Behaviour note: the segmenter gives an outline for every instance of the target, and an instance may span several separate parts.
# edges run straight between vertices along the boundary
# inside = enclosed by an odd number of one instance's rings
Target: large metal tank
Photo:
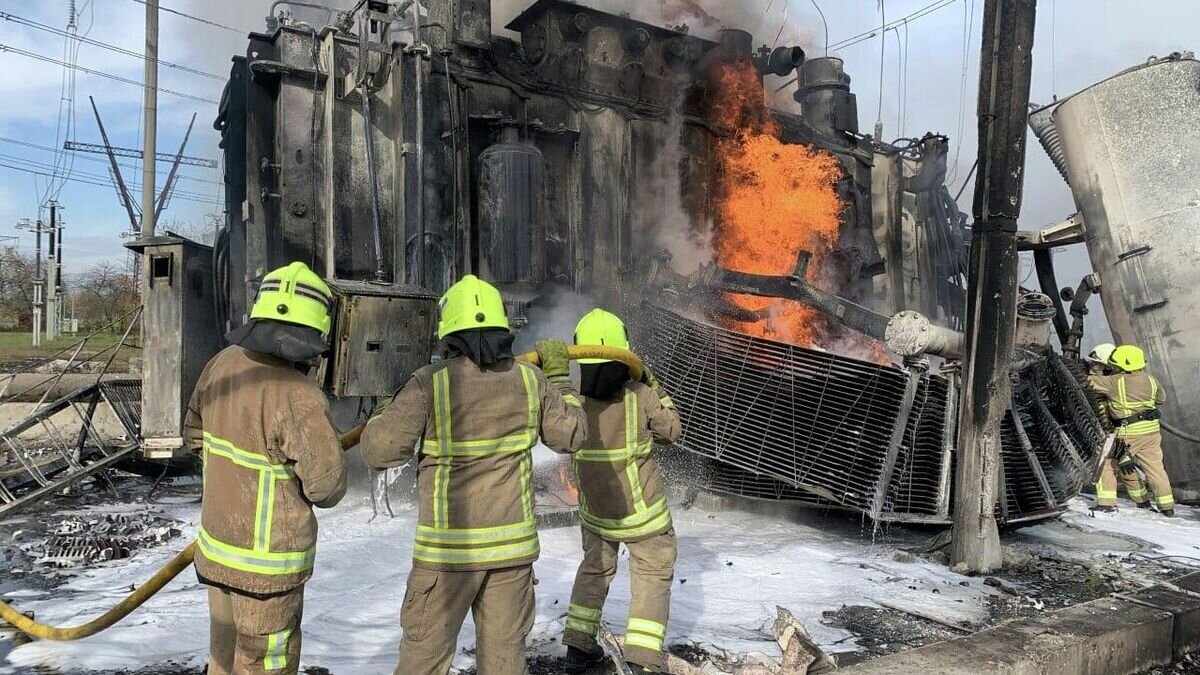
[[[482,275],[491,282],[503,285],[522,285],[535,286],[543,280],[545,240],[545,222],[543,202],[543,155],[535,146],[519,142],[516,127],[505,127],[502,142],[484,149],[479,158],[478,206],[481,242],[479,263]]]
[[[1167,386],[1169,403],[1163,410],[1163,425],[1183,433],[1163,432],[1166,465],[1180,499],[1200,499],[1200,448],[1184,437],[1200,435],[1200,132],[1200,63],[1189,56],[1173,56],[1130,69],[1074,95],[1057,107],[1054,116],[1065,156],[1071,189],[1086,223],[1088,252],[1103,285],[1102,302],[1115,338],[1122,343],[1136,343],[1147,350],[1150,371]]]

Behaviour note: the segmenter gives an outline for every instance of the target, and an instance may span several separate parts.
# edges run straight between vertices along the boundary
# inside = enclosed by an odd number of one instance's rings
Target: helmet
[[[1087,360],[1094,363],[1104,365],[1109,365],[1110,359],[1114,350],[1116,349],[1116,345],[1109,343],[1103,343],[1094,347],[1088,355]]]
[[[1146,360],[1144,352],[1141,348],[1133,345],[1121,345],[1114,350],[1110,358],[1109,363],[1123,371],[1128,372],[1135,372],[1146,368]]]
[[[502,297],[500,293],[495,287],[473,275],[466,275],[448,289],[439,302],[440,318],[438,329],[439,339],[460,331],[483,328],[495,328],[510,329]]]
[[[620,318],[613,314],[597,307],[584,316],[579,322],[575,330],[575,345],[584,345],[607,346],[629,349],[630,345],[625,325]],[[580,364],[594,364],[607,362],[611,359],[579,359]]]
[[[266,319],[306,326],[315,329],[325,336],[330,330],[333,295],[327,284],[303,262],[293,262],[288,265],[270,272],[264,276],[250,315],[251,319]]]

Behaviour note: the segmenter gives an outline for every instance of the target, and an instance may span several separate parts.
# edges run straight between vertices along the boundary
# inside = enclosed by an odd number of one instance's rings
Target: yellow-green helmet
[[[495,287],[473,275],[466,275],[448,289],[439,302],[440,318],[438,329],[439,339],[460,331],[484,328],[510,328],[501,294]]]
[[[1110,364],[1126,372],[1134,372],[1142,370],[1146,367],[1146,360],[1144,352],[1141,348],[1133,345],[1121,345],[1114,350],[1110,358]]]
[[[630,345],[626,328],[621,319],[614,314],[600,308],[596,308],[584,316],[577,325],[574,338],[576,345],[607,346],[629,349]],[[607,362],[611,359],[579,359],[580,364],[595,364]]]
[[[316,329],[324,336],[328,334],[331,324],[331,312],[333,296],[327,284],[303,262],[293,262],[286,266],[275,270],[264,276],[250,315],[252,319],[267,319],[301,325]]]

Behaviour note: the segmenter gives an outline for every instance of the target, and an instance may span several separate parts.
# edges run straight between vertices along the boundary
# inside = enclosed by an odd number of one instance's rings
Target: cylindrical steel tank
[[[841,132],[858,133],[858,119],[856,97],[850,91],[850,76],[845,73],[842,59],[834,57],[822,57],[807,60],[800,67],[799,87],[793,98],[801,105],[803,118],[812,128],[832,137]]]
[[[543,155],[534,145],[519,142],[515,127],[506,128],[501,143],[486,148],[479,156],[478,210],[481,242],[479,263],[483,277],[496,284],[539,284],[543,279],[545,243],[545,228],[543,198]]]
[[[1086,223],[1088,253],[1103,286],[1101,294],[1105,312],[1117,342],[1137,344],[1147,350],[1150,370],[1167,388],[1168,403],[1163,410],[1163,426],[1183,433],[1163,432],[1166,466],[1180,499],[1200,499],[1200,448],[1182,437],[1200,435],[1200,63],[1189,57],[1173,56],[1130,69],[1072,96],[1057,107],[1054,118],[1062,144],[1074,198]]]

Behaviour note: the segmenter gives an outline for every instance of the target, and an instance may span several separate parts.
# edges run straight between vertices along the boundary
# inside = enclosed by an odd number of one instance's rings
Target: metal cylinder
[[[1196,176],[1200,156],[1200,62],[1188,57],[1177,56],[1150,62],[1092,86],[1061,103],[1054,113],[1076,202],[1087,225],[1087,245],[1091,262],[1103,282],[1102,302],[1116,341],[1141,345],[1150,357],[1148,369],[1165,385],[1170,403],[1162,410],[1164,423],[1193,436],[1200,433],[1200,308],[1200,190]],[[1163,437],[1166,465],[1179,498],[1200,498],[1200,456],[1195,445],[1167,432]]]
[[[545,243],[545,229],[543,199],[543,156],[535,146],[517,141],[515,128],[508,128],[503,141],[484,150],[479,156],[479,217],[481,244],[479,263],[484,277],[497,284],[539,284],[543,279]]]
[[[793,98],[801,105],[803,117],[810,127],[828,136],[834,136],[841,132],[859,132],[856,96],[850,92],[851,78],[844,72],[842,59],[834,57],[806,59],[800,67],[799,87]]]
[[[1014,346],[1036,349],[1042,351],[1049,349],[1052,323],[1057,313],[1053,299],[1044,293],[1032,292],[1022,294],[1017,301],[1017,319],[1014,340]]]

